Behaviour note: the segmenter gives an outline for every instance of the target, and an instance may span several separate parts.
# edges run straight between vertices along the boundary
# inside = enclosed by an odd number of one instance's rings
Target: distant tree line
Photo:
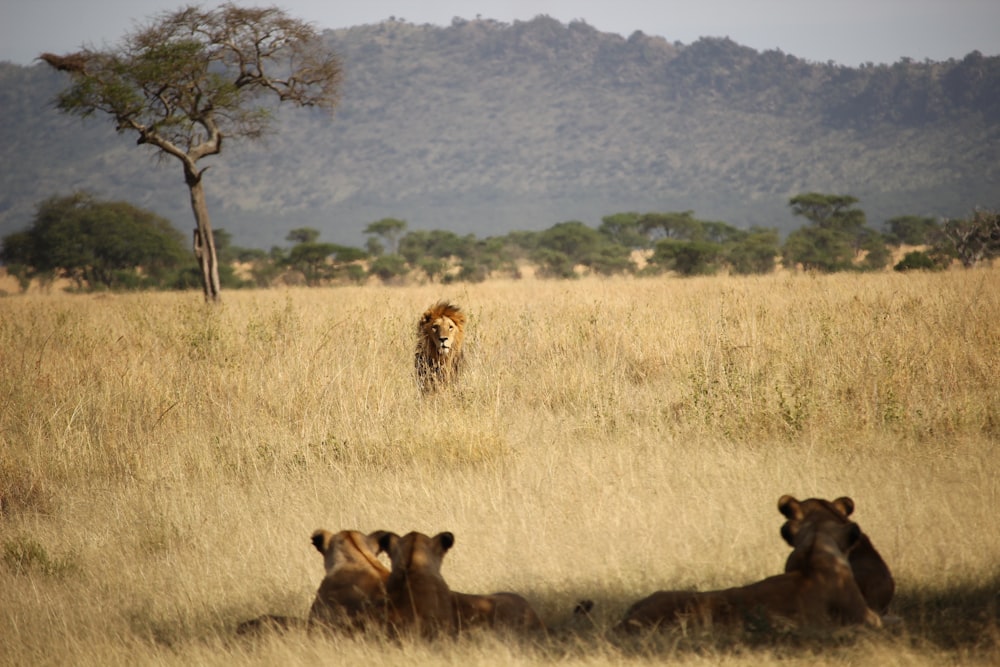
[[[213,231],[220,262],[220,279],[224,287],[270,286],[280,281],[311,286],[365,282],[373,277],[392,285],[414,279],[435,282],[479,282],[496,276],[519,277],[522,265],[533,265],[539,278],[571,279],[584,274],[650,276],[670,272],[679,276],[711,275],[723,271],[738,275],[767,274],[778,266],[822,273],[883,270],[888,266],[894,247],[918,246],[894,266],[897,271],[944,269],[957,260],[967,268],[1000,256],[1000,213],[976,208],[967,218],[943,220],[905,215],[887,220],[880,231],[869,227],[857,199],[850,195],[803,193],[789,199],[791,211],[808,222],[781,240],[776,228],[739,229],[724,222],[697,219],[693,212],[623,212],[604,217],[597,229],[578,221],[561,222],[539,232],[519,231],[483,239],[442,230],[408,230],[405,220],[386,218],[367,224],[363,232],[369,237],[365,249],[319,241],[320,231],[306,227],[291,230],[285,238],[293,245],[265,250],[235,247],[225,229]],[[200,286],[199,268],[184,247],[182,235],[165,219],[125,202],[103,202],[83,192],[41,201],[30,227],[2,238],[0,261],[25,290],[34,279],[44,286],[59,278],[71,280],[73,290],[189,289]]]

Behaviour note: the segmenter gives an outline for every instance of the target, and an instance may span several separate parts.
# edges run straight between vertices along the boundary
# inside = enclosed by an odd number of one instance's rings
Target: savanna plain
[[[1000,664],[1000,268],[903,275],[896,273],[736,277],[495,281],[477,284],[228,291],[220,307],[205,306],[199,292],[80,295],[30,293],[0,298],[0,663],[14,665],[309,665],[681,664],[694,665]],[[787,493],[802,498],[852,496],[859,522],[896,575],[895,628],[818,631],[760,627],[727,633],[693,630],[618,637],[609,630],[630,603],[660,588],[728,588],[781,572],[789,549],[779,535],[778,497]],[[238,622],[266,613],[305,617],[323,572],[309,535],[317,528],[455,533],[442,571],[452,589],[467,592],[518,591],[532,602],[553,632],[532,638],[477,633],[430,642],[289,632],[252,639],[235,635]],[[421,397],[413,376],[413,349],[419,313],[442,297],[467,311],[466,365],[458,385]],[[591,620],[573,617],[573,607],[583,597],[596,602]]]

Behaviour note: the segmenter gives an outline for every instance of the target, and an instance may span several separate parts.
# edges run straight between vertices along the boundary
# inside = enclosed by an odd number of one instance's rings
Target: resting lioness
[[[345,530],[335,533],[319,528],[312,535],[312,544],[324,556],[325,575],[318,589],[308,617],[310,627],[320,626],[333,629],[356,630],[385,626],[386,591],[385,585],[390,573],[389,569],[378,559],[379,541],[385,531],[379,531],[366,535],[356,530]]]
[[[880,614],[886,614],[894,594],[895,582],[887,565],[864,532],[848,554],[848,559],[858,586],[869,606]],[[783,495],[778,502],[778,510],[789,520],[812,522],[827,520],[834,520],[847,523],[855,507],[854,501],[846,496],[830,501],[818,498],[812,498],[800,501],[789,495]],[[786,561],[785,572],[800,568],[799,556],[794,549]],[[795,546],[785,537],[790,545]]]
[[[442,532],[433,537],[417,532],[411,532],[402,537],[390,532],[385,532],[379,541],[380,548],[389,554],[392,566],[386,585],[388,604],[388,624],[390,633],[395,635],[413,633],[430,639],[442,632],[454,634],[457,629],[452,593],[440,572],[444,554],[454,545],[454,535],[449,532]]]
[[[746,586],[707,592],[685,591],[660,591],[633,604],[616,627],[619,631],[634,632],[647,628],[671,626],[687,620],[706,625],[718,624],[737,625],[763,618],[770,622],[817,626],[859,624],[881,627],[881,617],[868,607],[855,582],[845,552],[859,540],[861,532],[856,524],[830,520],[816,523],[789,521],[785,530],[794,543],[800,569],[771,577]]]

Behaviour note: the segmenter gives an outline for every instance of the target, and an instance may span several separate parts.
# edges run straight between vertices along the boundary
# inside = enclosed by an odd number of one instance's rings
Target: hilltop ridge
[[[789,196],[806,191],[848,193],[858,197],[872,224],[896,215],[961,216],[974,206],[1000,207],[1000,59],[973,52],[960,60],[914,62],[856,68],[809,62],[779,51],[759,52],[724,38],[704,38],[686,46],[637,31],[628,37],[599,31],[579,20],[566,24],[542,15],[529,21],[455,20],[445,28],[393,20],[322,33],[343,59],[346,76],[340,105],[332,118],[318,112],[279,108],[274,134],[259,144],[233,144],[214,162],[205,182],[214,224],[229,231],[238,245],[264,247],[281,243],[290,228],[308,226],[321,230],[323,240],[360,245],[366,223],[389,216],[407,220],[411,229],[441,229],[486,236],[576,219],[595,226],[603,216],[622,211],[695,211],[699,218],[788,229],[799,225],[786,208]],[[179,166],[166,161],[158,166],[152,152],[134,147],[134,137],[115,135],[109,118],[81,120],[58,114],[51,101],[67,80],[43,65],[24,67],[0,62],[0,105],[7,121],[0,130],[0,235],[26,227],[39,200],[85,188],[106,199],[123,199],[166,216],[183,230],[192,224]]]

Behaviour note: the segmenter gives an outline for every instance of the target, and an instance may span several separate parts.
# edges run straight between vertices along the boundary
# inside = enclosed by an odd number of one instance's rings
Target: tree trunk
[[[205,300],[209,303],[217,303],[221,301],[217,254],[209,215],[201,182],[201,173],[186,172],[186,181],[189,188],[192,207],[196,222],[196,227],[194,231],[194,253],[199,265]]]

